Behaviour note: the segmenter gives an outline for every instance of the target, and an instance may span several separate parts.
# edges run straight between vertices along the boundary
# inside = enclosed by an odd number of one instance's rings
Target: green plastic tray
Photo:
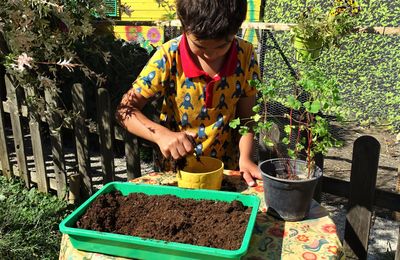
[[[98,191],[62,221],[59,226],[61,232],[69,235],[72,245],[76,248],[80,250],[95,252],[118,256],[142,259],[240,259],[247,251],[255,222],[260,201],[258,197],[251,195],[243,195],[239,193],[207,190],[180,189],[176,187],[129,183],[125,182],[111,182]],[[139,237],[101,232],[76,228],[73,226],[76,222],[84,213],[89,206],[99,195],[111,192],[118,189],[124,196],[131,193],[144,193],[148,195],[163,195],[167,194],[174,195],[181,198],[204,199],[230,202],[234,200],[239,200],[246,206],[252,207],[251,213],[248,224],[241,247],[236,250],[227,250],[180,243],[149,239],[144,239]]]

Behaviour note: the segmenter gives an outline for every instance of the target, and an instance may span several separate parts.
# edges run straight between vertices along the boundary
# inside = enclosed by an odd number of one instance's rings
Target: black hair
[[[183,27],[184,31],[194,35],[198,38],[203,40],[210,39],[221,39],[226,38],[231,35],[235,35],[238,31],[243,21],[245,20],[247,11],[247,0],[176,0],[177,13]]]

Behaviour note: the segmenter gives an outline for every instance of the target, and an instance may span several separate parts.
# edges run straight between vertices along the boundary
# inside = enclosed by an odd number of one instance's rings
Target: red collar
[[[182,67],[186,77],[193,78],[198,77],[204,75],[208,76],[208,74],[196,65],[192,59],[190,55],[190,49],[185,34],[183,34],[179,46],[179,51],[182,63]],[[231,45],[226,57],[226,62],[224,62],[224,66],[222,67],[221,71],[217,76],[221,77],[225,77],[234,74],[237,64],[238,56],[237,58],[238,50],[237,46],[238,42],[235,38],[234,41]]]

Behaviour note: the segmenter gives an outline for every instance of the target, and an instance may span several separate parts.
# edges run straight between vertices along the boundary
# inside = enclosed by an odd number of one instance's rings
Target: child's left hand
[[[261,174],[258,168],[258,167],[252,160],[248,159],[240,159],[239,161],[239,165],[240,171],[244,179],[249,186],[256,186],[257,184],[255,180],[256,179],[262,179]]]

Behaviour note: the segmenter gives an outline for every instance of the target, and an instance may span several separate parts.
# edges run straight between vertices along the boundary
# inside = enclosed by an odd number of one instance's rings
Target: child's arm
[[[194,148],[188,136],[189,135],[195,136],[195,134],[183,132],[174,132],[161,125],[154,122],[147,118],[141,111],[148,100],[132,88],[124,95],[117,111],[117,118],[121,125],[124,127],[130,132],[140,137],[153,142],[158,145],[163,155],[168,159],[171,155],[173,159],[178,159],[192,153]]]
[[[141,112],[148,99],[156,95],[165,95],[164,82],[168,81],[172,65],[170,61],[168,49],[170,49],[172,45],[177,46],[177,41],[170,41],[158,49],[150,59],[138,77],[133,84],[131,89],[124,95],[117,110],[116,116],[120,124],[130,132],[144,139],[151,141],[158,145],[163,155],[167,158],[171,157],[175,159],[178,159],[187,155],[193,153],[194,148],[188,135],[194,136],[195,134],[180,132],[174,132],[165,127],[150,120]]]
[[[239,167],[242,174],[243,172],[243,177],[249,186],[254,186],[256,183],[253,178],[261,179],[261,175],[257,166],[252,160],[253,152],[254,132],[250,132],[241,136],[239,143],[239,149],[240,153],[239,162]],[[242,97],[239,101],[237,107],[237,114],[240,118],[244,119],[249,118],[253,113],[252,108],[255,103],[255,96],[248,97]]]

